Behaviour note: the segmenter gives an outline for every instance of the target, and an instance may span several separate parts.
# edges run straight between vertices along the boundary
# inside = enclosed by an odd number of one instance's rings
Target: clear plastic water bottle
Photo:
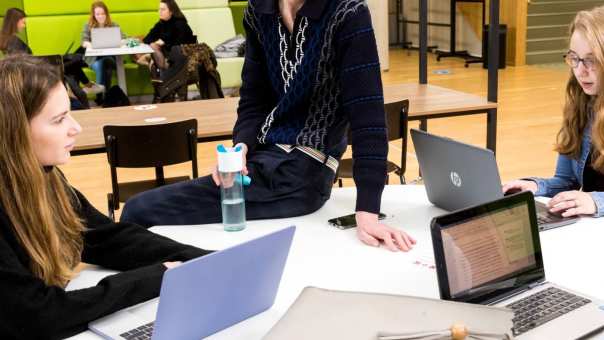
[[[223,226],[225,231],[239,231],[244,229],[246,225],[245,203],[243,186],[249,184],[249,177],[242,175],[243,163],[242,150],[240,147],[236,148],[227,148],[220,144],[217,149],[218,151],[218,172],[221,184],[221,201]]]

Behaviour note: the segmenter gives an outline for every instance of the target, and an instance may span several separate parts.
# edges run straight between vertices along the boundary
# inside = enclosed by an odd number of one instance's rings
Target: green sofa
[[[11,0],[11,6],[22,8],[27,14],[26,41],[36,55],[64,54],[75,51],[81,44],[80,38],[82,29],[88,18],[91,0],[60,0],[54,1],[32,0]],[[235,35],[233,19],[227,0],[180,0],[178,2],[200,42],[205,42],[213,48],[221,42]],[[138,0],[134,1],[112,0],[104,0],[110,10],[112,19],[120,24],[123,31],[129,36],[143,37],[159,19],[157,12],[159,0]],[[131,62],[126,62],[125,67],[128,90],[129,95],[140,95],[153,93],[148,70]],[[218,60],[218,70],[221,74],[223,87],[238,87],[241,83],[241,71],[243,64],[243,58],[228,58]],[[93,70],[85,70],[90,78],[94,79]]]

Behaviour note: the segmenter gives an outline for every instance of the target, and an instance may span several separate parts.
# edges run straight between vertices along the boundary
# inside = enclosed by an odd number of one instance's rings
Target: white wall
[[[471,54],[477,56],[481,55],[482,38],[474,32],[465,18],[459,9],[463,4],[457,6],[457,29],[456,50],[466,50]],[[428,0],[428,21],[435,22],[448,23],[450,14],[450,2],[447,0]],[[449,27],[428,26],[428,46],[437,45],[439,50],[448,51],[450,45],[449,40],[450,31]],[[396,0],[389,0],[389,19],[390,43],[394,43],[396,39]],[[404,0],[404,15],[409,20],[418,20],[418,14],[419,0]],[[414,46],[417,46],[419,42],[419,32],[417,24],[407,24],[407,39],[413,42]],[[479,6],[474,6],[476,11],[480,11]]]
[[[386,0],[368,0],[368,6],[372,17],[372,21],[376,38],[380,63],[382,70],[389,70],[389,42],[388,19],[388,5]]]

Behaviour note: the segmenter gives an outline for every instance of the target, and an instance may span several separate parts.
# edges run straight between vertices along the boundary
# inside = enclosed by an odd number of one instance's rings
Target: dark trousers
[[[246,216],[247,220],[292,217],[311,213],[319,209],[329,198],[335,174],[328,167],[298,150],[294,150],[289,154],[275,146],[261,146],[256,150],[248,155],[247,164],[252,183],[245,188]],[[220,198],[220,188],[214,184],[210,175],[201,178],[162,187],[136,195],[126,202],[121,218],[122,222],[133,222],[144,226],[218,223],[222,222]]]

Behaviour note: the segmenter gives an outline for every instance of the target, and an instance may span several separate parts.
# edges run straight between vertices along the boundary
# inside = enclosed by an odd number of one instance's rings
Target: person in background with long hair
[[[529,190],[540,196],[552,197],[548,204],[551,213],[559,213],[563,216],[588,215],[599,217],[604,216],[604,103],[602,82],[604,78],[604,5],[588,11],[579,11],[570,27],[570,47],[564,59],[571,69],[570,75],[566,88],[566,102],[564,106],[562,127],[558,133],[555,150],[559,153],[555,174],[552,178],[533,178],[517,180],[504,184],[503,191]]]
[[[5,14],[1,32],[0,33],[0,51],[6,54],[23,53],[32,54],[32,52],[28,45],[16,35],[25,29],[26,25],[26,17],[25,12],[17,8],[9,8]]]
[[[67,162],[81,128],[69,113],[69,101],[65,87],[52,67],[43,61],[26,55],[8,56],[0,62],[0,302],[0,339],[58,339],[86,330],[88,322],[124,308],[159,296],[163,272],[183,261],[205,255],[208,251],[181,244],[151,232],[134,224],[113,222],[94,208],[79,191],[70,186],[58,167]],[[76,268],[83,262],[97,265],[124,272],[106,277],[93,287],[71,291],[65,289],[70,280],[76,275]]]
[[[96,1],[91,4],[90,16],[82,31],[81,40],[83,48],[92,48],[91,37],[91,30],[94,28],[119,27],[118,23],[111,19],[108,7],[106,5],[103,1]],[[96,83],[102,85],[108,90],[111,86],[111,79],[113,71],[116,69],[116,62],[115,57],[109,56],[103,56],[101,57],[89,57],[85,58],[86,63],[95,71]],[[122,31],[122,39],[127,38]]]

